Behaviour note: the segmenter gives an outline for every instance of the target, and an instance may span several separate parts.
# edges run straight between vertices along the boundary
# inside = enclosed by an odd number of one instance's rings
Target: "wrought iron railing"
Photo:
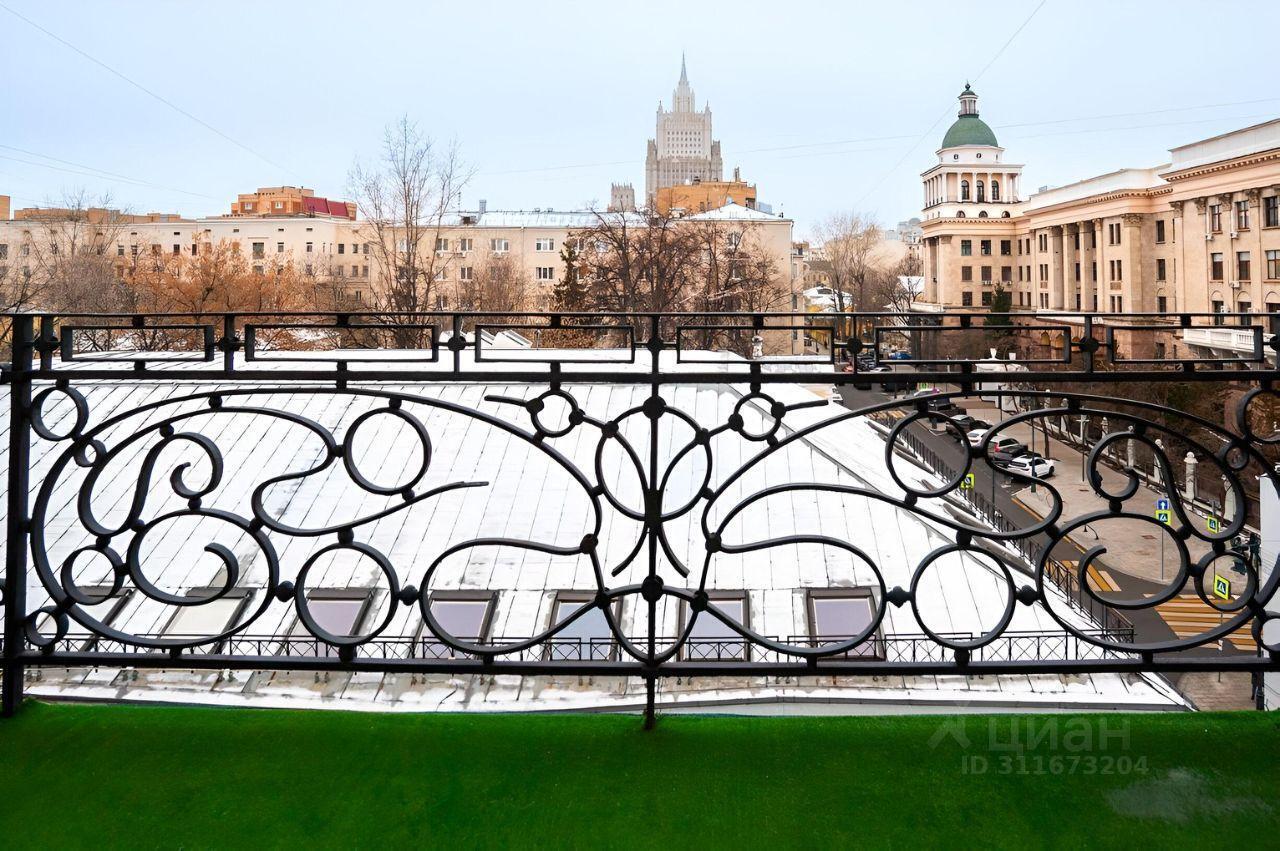
[[[24,671],[36,668],[95,667],[626,676],[646,681],[651,718],[657,677],[791,676],[1280,670],[1276,615],[1268,612],[1280,575],[1236,546],[1261,486],[1275,487],[1275,386],[1280,316],[1246,316],[1242,330],[1255,344],[1233,358],[1183,349],[1175,360],[1144,355],[1155,338],[1215,323],[1215,315],[1022,317],[994,326],[972,314],[915,316],[890,314],[337,314],[9,317],[12,354],[2,376],[9,397],[3,651],[4,712],[11,715],[23,695]],[[433,417],[460,418],[501,435],[567,478],[588,531],[572,543],[515,536],[428,540],[409,559],[370,543],[376,524],[446,495],[490,486],[482,480],[433,481],[433,455],[464,450],[466,432],[433,433]],[[466,638],[450,634],[432,612],[433,589],[448,558],[483,548],[506,548],[531,557],[584,559],[594,580],[580,608],[522,639]],[[714,594],[717,560],[805,546],[841,554],[860,578],[868,613],[853,636],[760,632]],[[1044,517],[1020,523],[971,493],[971,472],[992,469],[989,448],[1012,429],[1046,416],[1110,422],[1080,465],[1098,509],[1069,517],[1054,482],[1039,482],[1052,505]],[[801,527],[780,536],[741,526],[766,501],[829,498],[884,504],[946,537],[893,583],[860,539]],[[1105,544],[1087,548],[1073,569],[1052,556],[1055,546],[1109,520],[1140,522],[1165,538],[1176,566],[1156,590],[1130,594],[1097,588],[1088,573],[1109,559]],[[835,457],[832,480],[755,483],[753,476],[803,442],[826,454],[822,439],[848,423],[891,412],[875,483]],[[1133,443],[1167,483],[1177,480],[1183,449],[1222,472],[1224,511],[1209,523],[1191,513],[1179,487],[1168,488],[1166,515],[1153,517],[1136,472],[1118,489],[1104,484],[1100,457]],[[934,629],[923,615],[925,575],[953,559],[982,562],[1002,594],[979,629]],[[384,594],[350,632],[332,631],[311,594],[327,558],[363,561]],[[1036,406],[998,422],[956,465],[942,461],[913,425],[956,431],[958,413],[942,406],[979,397],[1028,400]],[[314,454],[278,476],[228,456],[222,445],[260,419],[305,432]],[[219,568],[195,596],[155,577],[161,554],[147,540],[161,525],[186,523]],[[100,608],[125,594],[137,594],[167,615],[245,598],[224,627],[193,636],[113,621]],[[323,516],[286,517],[271,489],[297,489],[342,470],[362,496]],[[413,462],[392,464],[393,483],[362,467],[359,432],[381,416],[412,436]],[[1178,595],[1193,595],[1221,616],[1211,627],[1174,637],[1141,619]],[[682,410],[673,391],[682,386],[738,389],[732,410]],[[317,397],[359,400],[353,419],[323,424],[298,412]],[[1194,411],[1184,401],[1203,391],[1235,397],[1227,422]],[[641,402],[605,411],[586,398],[598,386],[633,388]],[[1030,607],[1049,615],[1061,632],[1015,630],[1015,614]],[[823,400],[781,389],[816,384],[846,389],[845,409]],[[405,606],[417,610],[424,632],[410,639],[390,632]],[[1257,653],[1202,652],[1241,634],[1252,637]],[[287,636],[262,636],[263,625],[291,610],[297,625]],[[569,638],[587,617],[603,617],[607,638]],[[1023,352],[1014,362],[974,356],[975,343]],[[933,396],[896,397],[878,391],[908,385],[940,388]],[[659,620],[673,606],[681,611],[679,633],[664,636]],[[830,346],[820,358],[796,354],[805,335]],[[712,448],[723,438],[749,448],[726,462]],[[1193,389],[1173,405],[1149,391],[1174,385]],[[627,522],[637,529],[622,547],[601,536]],[[921,634],[884,634],[891,614]],[[698,620],[709,619],[726,636],[700,637]],[[576,440],[583,464],[560,447]],[[891,347],[910,353],[910,360],[890,360]],[[100,505],[103,492],[116,493],[118,505]],[[1234,567],[1226,594],[1216,583]],[[672,540],[678,527],[696,546]],[[1030,476],[998,472],[1026,486]],[[958,497],[969,513],[949,510]]]

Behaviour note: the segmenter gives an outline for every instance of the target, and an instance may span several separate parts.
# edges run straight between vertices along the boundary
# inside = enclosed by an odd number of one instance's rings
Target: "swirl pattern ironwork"
[[[11,518],[9,545],[27,551],[48,603],[17,612],[22,648],[5,631],[9,679],[17,665],[81,663],[245,667],[540,673],[581,670],[644,677],[784,672],[1159,670],[1165,665],[1226,665],[1230,660],[1187,662],[1183,653],[1249,630],[1258,649],[1247,670],[1280,668],[1280,651],[1268,609],[1280,581],[1276,565],[1260,565],[1235,545],[1256,500],[1244,476],[1277,484],[1268,448],[1280,444],[1280,435],[1257,433],[1255,409],[1276,396],[1268,379],[1246,391],[1236,403],[1233,428],[1155,403],[1063,389],[998,389],[985,394],[1031,407],[1010,415],[971,443],[957,418],[938,406],[979,395],[970,372],[956,375],[959,390],[917,398],[875,400],[831,415],[827,400],[788,401],[764,382],[758,365],[745,375],[718,375],[720,385],[749,385],[712,423],[676,406],[662,391],[676,378],[656,378],[662,332],[655,318],[648,344],[656,370],[628,374],[644,399],[618,412],[602,412],[581,397],[585,387],[558,369],[475,375],[475,384],[525,386],[524,394],[486,392],[487,407],[444,399],[428,385],[352,386],[347,374],[317,373],[310,382],[240,387],[225,369],[208,380],[217,386],[117,410],[94,411],[74,370],[32,365],[57,343],[52,324],[40,338],[20,336],[8,380],[18,418],[10,427],[56,448],[32,485],[28,519]],[[522,444],[573,486],[586,510],[579,541],[484,535],[431,543],[431,551],[407,559],[375,547],[369,530],[416,507],[494,485],[488,480],[437,481],[436,468],[463,448],[432,433],[431,417],[460,418]],[[716,603],[713,576],[719,562],[802,545],[842,554],[868,581],[871,615],[855,634],[822,640],[766,635]],[[588,603],[530,636],[498,640],[452,634],[432,609],[431,592],[453,557],[482,550],[509,550],[587,561],[595,583]],[[864,542],[800,528],[783,535],[758,535],[743,519],[769,502],[800,496],[881,503],[948,535],[911,564],[905,581],[893,583]],[[1082,452],[1081,475],[1102,509],[1071,517],[1054,483],[992,464],[992,449],[1015,428],[1085,420],[1109,424]],[[1065,572],[1052,553],[1084,529],[1116,521],[1141,524],[1168,544],[1176,566],[1156,590],[1126,597],[1097,588],[1090,575],[1108,551],[1100,541]],[[897,491],[850,476],[747,487],[792,450],[856,422],[874,422],[883,435],[883,471]],[[211,605],[243,591],[250,576],[261,593],[222,630],[194,637],[126,630],[96,617],[93,608],[128,589],[173,610]],[[984,564],[1002,599],[982,628],[962,636],[935,627],[921,608],[921,585],[955,562]],[[320,567],[336,557],[363,564],[386,595],[373,621],[352,634],[336,633],[313,610],[308,596]],[[1178,487],[1167,487],[1169,519],[1165,523],[1136,505],[1146,492],[1143,473],[1120,458],[1142,454],[1156,482],[1172,483],[1178,475],[1165,443],[1185,448],[1215,468],[1226,494],[1213,529],[1202,529],[1192,504]],[[1097,649],[1076,659],[983,662],[985,650],[1017,633],[1011,626],[1020,607],[1039,607],[1079,646]],[[155,576],[163,561],[151,541],[183,522],[198,530],[216,575],[199,596],[174,592]],[[973,510],[967,484],[977,469],[1047,493],[1048,508],[1036,519],[997,523]],[[284,470],[254,469],[228,460],[223,444],[255,420],[300,432],[313,451],[275,460]],[[301,638],[315,639],[337,654],[237,655],[228,643],[254,636],[270,611],[294,608]],[[1161,638],[1133,628],[1133,614],[1154,609],[1189,590],[1222,618],[1199,634]],[[918,632],[942,652],[919,664],[886,658],[882,629],[890,608],[910,614]],[[558,658],[552,648],[595,611],[603,617],[621,658]],[[344,500],[331,516],[297,510],[279,495],[339,479],[359,497]],[[436,652],[383,656],[403,606],[416,611]],[[362,446],[376,445],[382,427],[407,436],[411,451],[391,465],[392,481],[361,465]],[[289,408],[317,396],[359,401],[342,421],[324,425]],[[699,620],[715,620],[741,652],[710,655],[696,651]],[[948,434],[963,453],[957,466],[926,463],[918,444]],[[658,635],[655,612],[667,603],[688,611],[676,636]],[[1211,585],[1224,562],[1243,575],[1243,587],[1224,601]],[[116,651],[69,651],[72,622]],[[751,449],[741,462],[724,464],[715,446],[726,438]],[[27,487],[28,454],[10,455],[10,481]],[[648,630],[630,629],[618,612],[627,599]],[[823,372],[830,383],[867,386],[877,379]],[[290,574],[281,553],[306,544],[305,557]],[[128,498],[104,512],[99,502],[107,485]],[[602,535],[620,538],[629,523],[635,539],[607,548]],[[21,606],[8,583],[5,606]],[[632,570],[644,573],[641,581],[619,583]],[[803,370],[787,383],[814,382]],[[1121,484],[1107,483],[1110,468],[1119,471]],[[88,588],[86,573],[104,578]]]

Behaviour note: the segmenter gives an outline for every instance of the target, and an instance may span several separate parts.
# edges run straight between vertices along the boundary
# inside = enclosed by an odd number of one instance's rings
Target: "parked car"
[[[905,351],[899,351],[889,354],[887,359],[896,360],[911,360],[911,354]]]
[[[993,462],[998,466],[1002,466],[1009,471],[1038,478],[1048,478],[1053,476],[1056,470],[1056,462],[1052,459],[1043,457],[1037,453],[1028,452],[1021,455],[1010,457],[1006,463],[1001,464],[993,458]]]
[[[977,430],[986,430],[990,428],[991,424],[967,414],[962,414],[950,417],[955,428],[949,427],[946,432],[958,441],[962,440],[969,432]]]
[[[993,439],[988,448],[989,455],[997,452],[1016,457],[1027,453],[1027,447],[1015,438],[1007,436],[1004,436]]]

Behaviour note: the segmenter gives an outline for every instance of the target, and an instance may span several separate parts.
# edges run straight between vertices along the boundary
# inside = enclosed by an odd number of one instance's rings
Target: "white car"
[[[1036,455],[1027,454],[1015,457],[1008,461],[1005,467],[1008,471],[1038,478],[1048,478],[1054,475],[1056,468],[1056,462],[1052,459]]]

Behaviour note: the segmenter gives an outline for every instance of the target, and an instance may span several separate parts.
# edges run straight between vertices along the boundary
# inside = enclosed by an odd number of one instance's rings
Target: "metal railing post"
[[[15,714],[23,698],[24,674],[22,655],[25,648],[24,623],[26,612],[26,586],[30,436],[31,375],[33,344],[33,317],[22,314],[13,316],[10,373],[10,424],[7,484],[6,555],[5,560],[4,599],[3,681],[0,685],[0,716],[10,717]]]

